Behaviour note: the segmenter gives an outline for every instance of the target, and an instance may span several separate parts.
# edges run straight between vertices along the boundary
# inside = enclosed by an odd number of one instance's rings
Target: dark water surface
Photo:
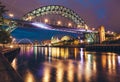
[[[21,47],[21,51],[19,55],[13,60],[12,65],[15,70],[22,76],[24,81],[27,82],[120,82],[120,55],[115,53],[105,52],[91,52],[83,51],[83,49],[81,48],[68,48],[42,47]]]

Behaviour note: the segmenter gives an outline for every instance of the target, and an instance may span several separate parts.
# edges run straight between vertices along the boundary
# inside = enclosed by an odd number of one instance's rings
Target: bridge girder
[[[62,6],[56,5],[48,5],[50,6],[45,6],[41,7],[29,12],[23,16],[23,20],[31,20],[37,17],[50,14],[55,14],[60,15],[64,17],[68,18],[74,22],[79,28],[85,28],[85,24],[86,24],[84,20],[76,13],[72,10],[68,8]]]

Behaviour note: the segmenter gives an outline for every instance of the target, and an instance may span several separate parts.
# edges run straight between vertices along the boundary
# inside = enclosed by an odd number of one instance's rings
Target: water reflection
[[[42,78],[43,81],[41,82],[49,82],[50,80],[50,68],[46,66],[44,68],[43,80]]]
[[[82,51],[85,49],[81,48],[66,48],[48,47],[21,47],[21,52],[20,54],[12,63],[13,68],[20,73],[20,74],[23,78],[25,82],[118,82],[120,79],[120,75],[119,77],[120,71],[120,57],[118,54],[112,53],[104,53],[90,52]]]
[[[55,67],[57,67],[56,78],[56,82],[63,82],[64,70],[64,68],[62,67],[64,67],[62,63],[63,62],[58,62],[57,66]]]
[[[12,62],[11,64],[14,69],[17,70],[17,59],[15,58]]]
[[[26,73],[24,77],[24,82],[35,82],[35,78],[31,72],[29,71],[31,70],[26,70]]]

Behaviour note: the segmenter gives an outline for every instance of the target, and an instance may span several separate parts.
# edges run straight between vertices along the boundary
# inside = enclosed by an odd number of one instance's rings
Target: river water
[[[24,81],[25,82],[120,82],[120,54],[107,52],[92,52],[84,51],[83,48],[70,48],[44,47],[31,47],[27,46],[29,47],[21,47],[21,50],[19,55],[13,60],[12,65],[15,70],[20,74]]]

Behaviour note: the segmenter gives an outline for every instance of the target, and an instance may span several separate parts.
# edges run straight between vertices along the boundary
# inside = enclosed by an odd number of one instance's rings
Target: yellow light
[[[14,69],[17,70],[17,59],[15,58],[11,64]]]
[[[50,80],[50,68],[49,67],[45,67],[43,73],[44,74],[43,77],[42,82],[49,82]]]
[[[30,20],[31,21],[33,17],[31,16],[30,16],[25,20]]]
[[[114,32],[111,32],[111,34],[114,34]]]
[[[61,21],[58,21],[57,24],[60,25],[61,25]]]
[[[9,12],[9,17],[14,17],[14,14],[10,13]]]
[[[93,32],[95,29],[96,28],[92,28]]]
[[[13,38],[13,41],[16,41],[16,38]]]
[[[11,35],[10,38],[13,38]]]
[[[10,48],[13,48],[15,46],[11,45],[10,44]]]
[[[26,72],[24,81],[27,82],[35,82],[35,79],[32,73],[28,70],[26,71],[28,72]]]
[[[82,25],[77,25],[78,28],[82,27],[80,26]]]
[[[47,23],[48,23],[48,19],[45,19],[44,22]]]
[[[110,32],[111,31],[107,31],[108,35]]]
[[[88,27],[85,23],[85,29],[88,30]]]
[[[71,27],[73,25],[70,23],[68,23],[68,26]]]

